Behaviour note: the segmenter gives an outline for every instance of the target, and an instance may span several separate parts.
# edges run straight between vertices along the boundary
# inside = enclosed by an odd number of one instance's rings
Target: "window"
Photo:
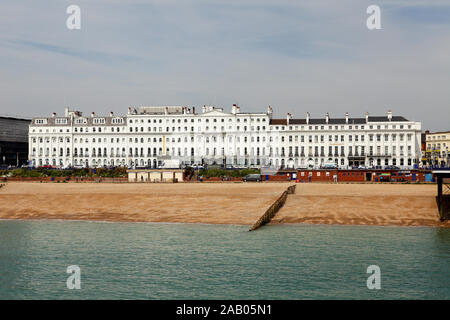
[[[60,125],[65,124],[67,124],[67,119],[65,118],[57,118],[55,121],[55,123]]]
[[[123,124],[124,120],[123,122],[123,118],[113,118],[111,121],[112,124]]]

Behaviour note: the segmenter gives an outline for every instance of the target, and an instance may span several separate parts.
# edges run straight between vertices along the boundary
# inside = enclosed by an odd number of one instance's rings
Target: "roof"
[[[426,133],[426,132],[423,134],[428,135],[443,134],[450,134],[450,131],[439,131],[437,132],[430,132]]]
[[[10,120],[23,121],[27,122],[31,122],[31,118],[21,118],[14,116],[4,116],[0,115],[0,119]]]
[[[85,116],[81,117],[77,117],[73,118],[73,125],[76,126],[124,126],[127,117],[123,116],[98,116],[90,117]],[[33,118],[31,122],[32,127],[33,126],[43,127],[54,126],[68,127],[72,126],[71,117],[62,117],[56,116],[54,117],[49,117]],[[37,119],[47,119],[47,124],[36,124]],[[105,123],[98,124],[94,124],[94,119],[105,119]],[[56,124],[56,119],[65,119],[68,121],[64,124]],[[115,118],[120,118],[125,121],[122,123],[112,123],[112,119],[117,119]],[[86,123],[74,123],[78,119],[86,119]]]
[[[325,118],[309,118],[309,125],[328,125],[343,124],[347,124],[346,119],[344,118],[329,118],[328,123],[327,123]],[[410,121],[401,116],[393,116],[391,121],[389,121],[388,116],[368,116],[368,122],[397,122]],[[348,118],[348,124],[366,124],[366,118]],[[273,125],[287,125],[287,119],[271,119],[270,124]],[[307,124],[306,119],[290,119],[288,124]]]

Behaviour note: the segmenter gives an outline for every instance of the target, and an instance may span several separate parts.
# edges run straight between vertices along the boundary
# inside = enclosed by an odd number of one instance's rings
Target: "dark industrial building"
[[[28,131],[31,120],[4,116],[0,116],[0,165],[11,165],[15,166],[27,164],[28,158]]]

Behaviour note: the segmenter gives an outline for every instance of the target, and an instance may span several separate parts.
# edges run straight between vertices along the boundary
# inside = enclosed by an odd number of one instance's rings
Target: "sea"
[[[133,223],[38,220],[1,220],[0,225],[0,299],[290,299],[450,299],[450,228],[318,225],[268,225],[249,233],[248,226],[162,223]]]

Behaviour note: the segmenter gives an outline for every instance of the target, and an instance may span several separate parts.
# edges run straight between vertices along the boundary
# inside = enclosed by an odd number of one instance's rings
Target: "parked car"
[[[245,176],[244,175],[243,180],[244,182],[251,181],[261,182],[262,181],[261,179],[261,175],[259,174],[249,174]]]
[[[191,167],[195,169],[195,170],[199,170],[204,169],[204,166],[200,164],[193,164],[188,166]]]

